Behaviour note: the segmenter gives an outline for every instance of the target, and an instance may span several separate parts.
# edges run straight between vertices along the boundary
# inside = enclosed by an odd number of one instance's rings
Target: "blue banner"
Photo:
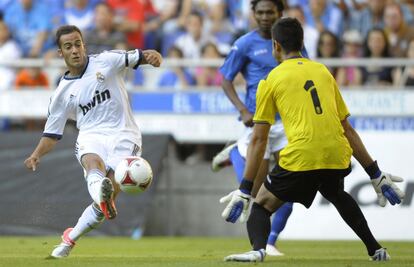
[[[186,114],[221,114],[236,113],[236,110],[233,105],[228,99],[222,91],[208,92],[209,91],[197,92],[191,91],[193,92],[158,92],[154,93],[146,92],[135,92],[130,94],[131,103],[133,111],[139,113],[163,113]],[[244,100],[244,94],[239,94],[240,98]]]
[[[130,95],[132,108],[134,113],[169,114],[179,115],[202,114],[208,115],[215,114],[238,114],[233,105],[222,91],[202,91],[198,92],[192,91],[183,91],[181,92],[135,92]],[[358,130],[407,131],[414,131],[414,116],[360,116],[351,116],[349,119],[352,125]],[[240,98],[244,100],[244,93],[239,93]],[[352,106],[349,108],[352,110]]]

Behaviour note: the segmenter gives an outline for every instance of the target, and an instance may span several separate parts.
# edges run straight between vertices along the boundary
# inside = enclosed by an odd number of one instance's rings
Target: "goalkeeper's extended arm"
[[[251,197],[251,191],[253,187],[253,181],[256,176],[264,155],[267,143],[268,133],[270,128],[270,124],[255,124],[253,131],[253,136],[248,148],[246,162],[246,167],[243,179],[238,189],[232,192],[220,199],[220,203],[227,203],[227,204],[222,214],[222,216],[226,221],[234,223],[238,220],[242,223],[246,221],[248,217],[248,209]]]
[[[344,129],[344,133],[349,142],[351,147],[353,150],[353,155],[357,160],[364,168],[368,175],[370,176],[372,184],[377,194],[379,204],[384,207],[386,204],[386,198],[392,205],[401,203],[401,202],[404,197],[404,193],[396,186],[394,182],[400,182],[404,180],[397,176],[382,172],[379,168],[377,162],[372,159],[365,147],[361,139],[358,134],[355,130],[349,123],[346,118],[342,123]]]

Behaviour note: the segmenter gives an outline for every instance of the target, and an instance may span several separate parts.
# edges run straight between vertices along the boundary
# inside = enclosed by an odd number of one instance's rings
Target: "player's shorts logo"
[[[103,83],[105,79],[105,77],[102,73],[98,72],[97,71],[96,76],[98,82]]]

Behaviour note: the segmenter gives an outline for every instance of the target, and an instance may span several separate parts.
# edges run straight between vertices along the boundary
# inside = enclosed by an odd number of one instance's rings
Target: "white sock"
[[[69,234],[69,238],[73,240],[74,241],[78,240],[80,237],[92,230],[96,228],[103,222],[104,218],[104,215],[93,203],[87,207],[79,218],[77,223],[73,229]]]
[[[98,169],[93,169],[89,171],[86,179],[89,193],[95,203],[100,204],[100,199],[99,199],[101,187],[100,185],[100,181],[106,176]]]

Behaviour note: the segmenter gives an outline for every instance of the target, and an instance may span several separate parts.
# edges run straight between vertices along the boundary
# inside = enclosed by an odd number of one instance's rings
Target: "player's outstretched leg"
[[[88,190],[92,198],[99,206],[104,215],[108,219],[112,219],[116,217],[117,211],[114,202],[114,188],[112,183],[110,179],[104,176],[104,175],[101,171],[97,169],[93,169],[88,172],[87,178]]]
[[[367,249],[368,254],[371,260],[380,261],[385,261],[391,259],[385,248],[382,248],[373,235],[362,212],[360,208],[354,199],[348,193],[344,191],[342,186],[342,190],[331,190],[336,187],[325,184],[319,191],[324,197],[334,205],[343,219],[345,221],[364,243]]]
[[[273,218],[271,226],[271,231],[269,236],[268,239],[266,247],[266,254],[270,256],[282,256],[285,255],[276,248],[276,243],[280,233],[282,232],[286,225],[287,221],[291,214],[292,213],[293,203],[289,202],[283,204],[274,215]]]
[[[230,159],[230,152],[233,148],[237,146],[237,142],[231,144],[226,147],[215,156],[212,161],[211,165],[211,169],[215,172],[216,172],[227,166],[230,166],[232,163]]]
[[[86,208],[80,217],[75,227],[66,229],[63,233],[61,243],[55,247],[51,254],[52,257],[57,258],[61,258],[69,256],[70,253],[79,238],[90,231],[96,228],[102,223],[104,219],[104,215],[97,206],[93,203]]]

